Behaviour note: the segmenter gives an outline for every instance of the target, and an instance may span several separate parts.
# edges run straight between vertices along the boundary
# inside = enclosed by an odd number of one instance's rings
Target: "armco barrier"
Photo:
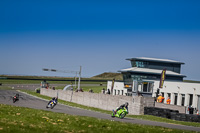
[[[55,90],[42,88],[40,91],[40,94],[52,97],[54,97],[58,96],[58,100],[59,99],[76,103],[81,104],[87,106],[94,107],[106,110],[111,110],[115,109],[126,102],[130,103],[129,104],[129,114],[136,115],[144,114],[144,107],[147,106],[154,106],[154,99],[150,97],[135,96],[131,97],[132,96],[111,95],[99,93],[80,92],[76,92],[69,90],[64,91],[62,90]]]
[[[144,107],[144,114],[147,115],[152,115],[156,116],[170,119],[174,120],[183,121],[196,122],[200,122],[200,116],[198,115],[187,114],[179,113],[179,111],[177,110],[166,109],[162,108],[152,107]]]

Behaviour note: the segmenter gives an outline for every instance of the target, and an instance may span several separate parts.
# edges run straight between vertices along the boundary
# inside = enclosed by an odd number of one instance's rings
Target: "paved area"
[[[198,127],[185,126],[181,125],[171,124],[166,123],[158,122],[143,120],[128,118],[120,119],[116,118],[112,118],[110,115],[102,113],[91,111],[86,110],[74,107],[72,107],[60,104],[56,105],[54,109],[46,109],[46,104],[47,106],[48,101],[23,93],[15,91],[16,90],[0,90],[0,103],[5,104],[17,106],[26,107],[37,109],[46,110],[54,112],[67,113],[65,114],[84,116],[94,117],[97,118],[111,120],[116,121],[125,122],[137,124],[149,125],[156,126],[160,126],[168,128],[180,129],[185,130],[197,131],[200,132],[200,128]],[[19,93],[20,97],[19,101],[18,101],[15,103],[12,102],[12,96],[13,96],[17,93]]]

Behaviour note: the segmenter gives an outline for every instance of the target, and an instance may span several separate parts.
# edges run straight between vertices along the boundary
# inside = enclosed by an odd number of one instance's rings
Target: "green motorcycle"
[[[122,119],[128,114],[128,110],[124,107],[125,108],[118,110],[115,114],[114,109],[112,114],[111,117],[117,117],[121,119]]]

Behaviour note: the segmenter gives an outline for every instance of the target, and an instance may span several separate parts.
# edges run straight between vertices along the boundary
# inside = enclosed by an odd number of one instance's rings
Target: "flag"
[[[111,95],[113,92],[114,84],[115,80],[115,77],[112,81],[111,91]]]
[[[167,68],[163,69],[163,72],[162,70],[160,81],[159,88],[163,88],[164,81],[166,77],[166,69]]]

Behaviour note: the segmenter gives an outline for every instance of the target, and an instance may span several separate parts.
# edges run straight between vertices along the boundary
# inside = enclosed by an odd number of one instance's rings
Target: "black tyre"
[[[55,105],[56,104],[51,105],[51,109],[52,109],[56,106]]]
[[[17,100],[18,99],[13,98],[13,102],[14,104]]]
[[[127,115],[125,113],[121,113],[120,115],[120,119],[122,119]]]

